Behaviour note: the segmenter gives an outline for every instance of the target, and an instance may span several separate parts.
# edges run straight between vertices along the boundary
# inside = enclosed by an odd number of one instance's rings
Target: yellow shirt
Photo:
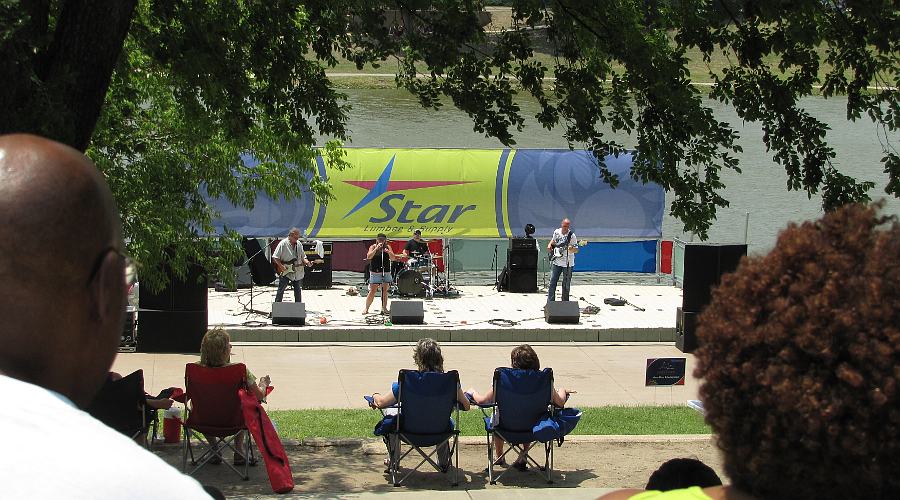
[[[710,500],[710,497],[706,495],[700,487],[695,486],[684,489],[672,490],[664,492],[652,490],[641,493],[630,497],[630,500],[647,500],[651,499],[656,500]]]

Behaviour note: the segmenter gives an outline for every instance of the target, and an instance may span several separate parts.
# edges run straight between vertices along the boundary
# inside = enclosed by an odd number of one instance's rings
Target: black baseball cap
[[[386,235],[384,233],[380,233],[377,235],[377,239],[386,239]]]
[[[415,235],[421,235],[421,230],[417,229],[414,232]]]

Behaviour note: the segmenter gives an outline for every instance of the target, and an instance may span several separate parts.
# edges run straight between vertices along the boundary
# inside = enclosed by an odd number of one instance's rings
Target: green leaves
[[[702,238],[727,200],[722,195],[721,170],[739,170],[735,130],[716,119],[694,84],[697,58],[704,60],[714,84],[708,96],[732,105],[741,119],[761,124],[767,149],[788,174],[787,188],[822,196],[825,209],[869,198],[872,182],[848,178],[833,166],[826,125],[802,109],[801,98],[818,91],[825,97],[847,95],[847,120],[873,119],[883,150],[888,195],[900,196],[900,162],[894,142],[900,124],[900,39],[900,13],[892,0],[749,2],[737,0],[510,0],[512,24],[499,33],[486,33],[480,3],[467,0],[407,1],[333,0],[245,2],[210,0],[139,0],[133,15],[125,7],[108,17],[118,25],[133,17],[95,129],[89,118],[98,108],[61,98],[58,83],[43,79],[61,12],[72,1],[23,3],[10,0],[0,3],[0,69],[9,77],[0,98],[0,130],[27,130],[58,138],[93,136],[89,153],[106,174],[120,204],[130,249],[145,265],[141,278],[155,284],[167,248],[175,247],[174,263],[202,260],[229,279],[231,258],[239,255],[235,233],[213,240],[203,238],[215,215],[203,200],[203,190],[251,208],[258,190],[271,196],[331,198],[330,187],[315,174],[313,145],[320,140],[346,141],[348,108],[325,74],[344,57],[359,68],[397,61],[396,84],[411,91],[425,107],[439,109],[448,99],[472,118],[474,130],[512,146],[526,119],[533,118],[545,128],[562,127],[570,147],[590,149],[598,160],[598,175],[614,186],[618,179],[603,166],[603,156],[630,148],[639,150],[632,176],[644,182],[658,182],[673,195],[671,213]],[[75,47],[67,54],[115,54],[118,47]],[[518,101],[524,97],[536,99],[540,109],[531,117],[523,116]],[[320,152],[340,162],[339,142],[329,142]],[[103,92],[107,74],[88,73]],[[240,155],[251,154],[262,162],[245,166]]]

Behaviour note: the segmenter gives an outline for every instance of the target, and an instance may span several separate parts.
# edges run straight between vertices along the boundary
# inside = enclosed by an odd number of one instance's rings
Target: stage
[[[391,297],[389,301],[422,300],[424,305],[424,325],[385,325],[390,316],[362,315],[366,295],[347,295],[350,286],[302,291],[307,313],[305,326],[273,326],[269,315],[276,290],[275,286],[257,287],[252,289],[240,289],[234,292],[209,291],[208,306],[209,327],[222,325],[236,342],[410,342],[426,336],[444,342],[675,342],[676,309],[682,304],[682,290],[671,285],[573,284],[570,298],[579,301],[580,319],[579,324],[548,324],[544,318],[543,307],[546,301],[546,292],[534,293],[498,292],[490,286],[458,286],[458,296],[444,297],[436,294],[432,299]],[[625,306],[605,305],[604,298],[619,297],[629,301]],[[369,312],[380,311],[380,297],[376,297]],[[584,309],[596,305],[596,313],[588,314]],[[293,299],[290,289],[285,292],[285,300]]]

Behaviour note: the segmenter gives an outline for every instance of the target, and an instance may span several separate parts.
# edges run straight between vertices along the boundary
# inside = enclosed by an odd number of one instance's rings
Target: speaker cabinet
[[[274,302],[272,305],[272,323],[275,325],[286,325],[301,326],[305,324],[305,320],[306,314],[304,302]]]
[[[188,269],[187,274],[184,279],[178,278],[172,271],[167,269],[168,283],[162,291],[154,292],[148,287],[141,286],[139,292],[139,308],[168,311],[198,311],[207,309],[207,280],[205,270],[198,264],[191,264]]]
[[[253,283],[257,285],[268,285],[275,281],[276,275],[274,268],[267,258],[265,253],[258,239],[245,237],[242,241],[242,245],[246,256],[248,260],[248,264]]]
[[[677,308],[676,317],[676,347],[681,351],[687,353],[693,352],[698,346],[696,335],[696,324],[698,313],[694,312],[684,311],[683,308]]]
[[[314,261],[321,258],[324,262],[322,263],[314,263],[312,267],[306,268],[304,278],[302,284],[303,289],[326,289],[331,288],[333,284],[332,263],[332,259],[333,243],[323,243],[324,253],[324,257],[320,257],[315,251],[315,242],[302,243],[307,260]]]
[[[508,273],[509,281],[508,291],[515,293],[534,293],[538,291],[537,280],[537,269],[510,269]]]
[[[200,344],[208,326],[207,310],[191,311],[179,311],[147,310],[139,309],[137,319],[137,326],[138,338],[137,348],[139,352],[160,353],[198,353],[200,349]]]
[[[507,253],[507,265],[511,270],[524,269],[537,269],[538,253],[535,249],[527,250],[514,250],[510,249]]]
[[[712,288],[718,285],[722,275],[736,270],[741,258],[747,254],[747,244],[728,245],[710,244],[684,244],[683,283],[683,310],[693,312],[701,312],[710,301]]]
[[[395,324],[424,324],[424,308],[423,301],[413,300],[395,300],[391,302],[390,309],[391,322]]]
[[[575,324],[579,323],[580,312],[577,301],[551,301],[546,304],[544,312],[546,323],[560,323]]]

